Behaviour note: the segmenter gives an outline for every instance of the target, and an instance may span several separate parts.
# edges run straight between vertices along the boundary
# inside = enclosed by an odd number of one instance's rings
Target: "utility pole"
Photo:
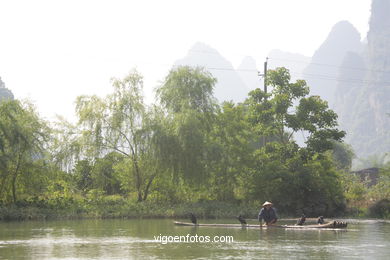
[[[264,63],[264,75],[263,73],[264,79],[264,91],[266,95],[267,93],[267,83],[266,79],[267,73],[267,67],[268,57],[266,57],[266,61]]]
[[[264,81],[264,89],[263,89],[266,94],[267,92],[267,83],[266,79],[267,73],[267,67],[268,57],[266,57],[266,61],[264,63],[264,72],[262,75],[259,71],[258,73],[258,77],[259,76],[263,77]]]
[[[267,69],[268,57],[266,57],[266,59],[264,63],[264,73],[262,74],[259,73],[259,76],[263,76],[264,82],[264,93],[267,94],[267,82],[266,78],[267,74]],[[265,146],[267,141],[266,138],[266,137],[263,133],[262,138],[262,145]],[[265,98],[264,102],[267,98],[265,94]]]

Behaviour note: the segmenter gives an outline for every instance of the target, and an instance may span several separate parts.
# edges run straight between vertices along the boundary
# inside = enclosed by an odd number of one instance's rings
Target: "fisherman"
[[[276,223],[277,219],[276,209],[271,206],[274,205],[270,202],[266,201],[262,206],[264,207],[260,210],[258,217],[259,222],[261,227],[263,218],[266,224],[267,225],[271,225],[275,223]]]

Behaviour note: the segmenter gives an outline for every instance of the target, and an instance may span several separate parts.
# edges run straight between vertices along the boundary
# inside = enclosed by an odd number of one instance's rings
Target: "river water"
[[[390,259],[390,222],[371,220],[348,220],[349,225],[346,231],[338,230],[325,230],[257,229],[210,227],[186,227],[174,226],[172,220],[164,219],[133,219],[131,220],[95,220],[8,222],[0,222],[0,259],[120,259],[293,259]],[[203,220],[199,222],[220,223],[235,223],[231,220]],[[175,235],[180,242],[167,242],[173,240]],[[205,242],[208,236],[211,242]]]

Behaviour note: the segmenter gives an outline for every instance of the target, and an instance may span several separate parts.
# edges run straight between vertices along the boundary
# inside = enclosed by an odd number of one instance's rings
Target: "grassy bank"
[[[139,203],[117,198],[105,198],[98,202],[87,202],[81,203],[75,200],[60,207],[54,207],[46,205],[22,204],[3,206],[0,207],[0,220],[6,221],[17,220],[36,220],[59,219],[99,218],[187,218],[189,213],[192,212],[200,218],[231,218],[241,214],[252,218],[256,216],[259,209],[250,205],[241,205],[232,203],[212,201],[208,201],[192,203],[182,203],[174,205],[160,203],[146,202]]]
[[[116,195],[112,196],[98,196],[94,198],[88,198],[80,196],[70,197],[41,198],[37,197],[26,199],[10,205],[0,205],[0,221],[10,221],[62,219],[103,218],[187,218],[190,211],[200,218],[233,218],[241,214],[247,218],[256,218],[259,210],[259,203],[247,203],[211,201],[185,202],[174,204],[152,201],[138,202]],[[347,208],[343,215],[338,217],[342,217],[365,218],[369,217],[390,219],[390,201],[384,200],[368,208]],[[290,217],[294,218],[299,216],[293,215],[283,214],[279,217]]]

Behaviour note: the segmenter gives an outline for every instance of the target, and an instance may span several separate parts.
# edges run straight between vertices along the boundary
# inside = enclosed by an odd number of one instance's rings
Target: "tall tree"
[[[267,81],[273,90],[268,94],[258,89],[250,92],[246,104],[248,111],[248,119],[257,134],[262,137],[263,145],[255,152],[256,164],[252,172],[251,181],[248,185],[248,191],[252,191],[252,198],[273,199],[281,205],[286,212],[291,212],[302,210],[309,214],[329,214],[341,209],[343,204],[342,190],[340,184],[340,178],[329,157],[325,152],[332,149],[334,141],[341,141],[345,133],[337,129],[337,115],[327,107],[327,103],[316,96],[308,96],[309,88],[304,80],[299,80],[293,83],[290,82],[290,74],[286,68],[278,68],[267,73]],[[294,133],[304,131],[308,133],[305,147],[299,147],[294,138]]]
[[[350,171],[352,166],[352,162],[355,157],[355,155],[351,145],[345,143],[339,142],[333,142],[332,155],[334,161],[337,168],[337,169],[342,170],[348,172]]]
[[[1,176],[0,187],[0,198],[7,200],[10,194],[13,202],[16,203],[17,199],[18,184],[22,184],[21,178],[27,178],[35,166],[38,161],[44,157],[44,149],[45,145],[48,140],[48,129],[45,123],[40,119],[33,106],[27,102],[21,102],[17,100],[11,101],[3,101],[0,105],[0,172]]]
[[[267,94],[259,89],[257,89],[249,93],[249,97],[246,101],[249,109],[249,118],[259,133],[263,134],[269,138],[274,138],[283,144],[294,142],[294,134],[300,131],[307,132],[309,135],[306,141],[308,151],[312,153],[321,153],[333,148],[333,144],[332,140],[340,142],[346,133],[337,129],[337,114],[332,110],[328,108],[327,102],[322,100],[319,96],[308,96],[309,92],[309,88],[304,80],[298,80],[293,83],[289,82],[291,78],[288,70],[284,68],[278,68],[275,70],[270,70],[267,76],[267,82],[272,88],[271,94]]]
[[[250,125],[246,119],[246,115],[245,107],[241,104],[236,105],[231,102],[225,102],[216,113],[216,121],[208,139],[208,156],[207,161],[208,169],[212,174],[210,181],[210,197],[221,201],[232,201],[238,197],[242,197],[243,192],[242,188],[246,185],[247,172],[253,167],[253,158],[255,135],[251,129]]]
[[[156,174],[155,172],[150,172],[143,166],[142,162],[148,155],[152,132],[145,126],[147,121],[148,112],[142,96],[143,78],[137,71],[133,70],[131,73],[122,79],[113,79],[112,82],[114,89],[113,93],[104,98],[100,98],[96,96],[81,96],[77,98],[76,105],[76,109],[79,119],[79,123],[82,128],[84,142],[83,146],[87,149],[89,156],[96,158],[102,157],[106,154],[114,151],[123,155],[126,159],[133,186],[137,194],[137,200],[142,201],[146,199],[148,190]]]
[[[166,123],[162,124],[168,127],[165,132],[165,140],[171,140],[169,146],[163,146],[162,149],[167,149],[165,153],[167,156],[166,161],[170,161],[170,167],[175,177],[182,176],[187,183],[193,183],[198,184],[205,181],[206,169],[205,164],[207,140],[208,133],[211,131],[215,113],[216,102],[213,96],[213,90],[216,80],[210,73],[199,67],[195,68],[184,66],[171,70],[164,82],[157,90],[157,97],[165,112],[165,117]]]

